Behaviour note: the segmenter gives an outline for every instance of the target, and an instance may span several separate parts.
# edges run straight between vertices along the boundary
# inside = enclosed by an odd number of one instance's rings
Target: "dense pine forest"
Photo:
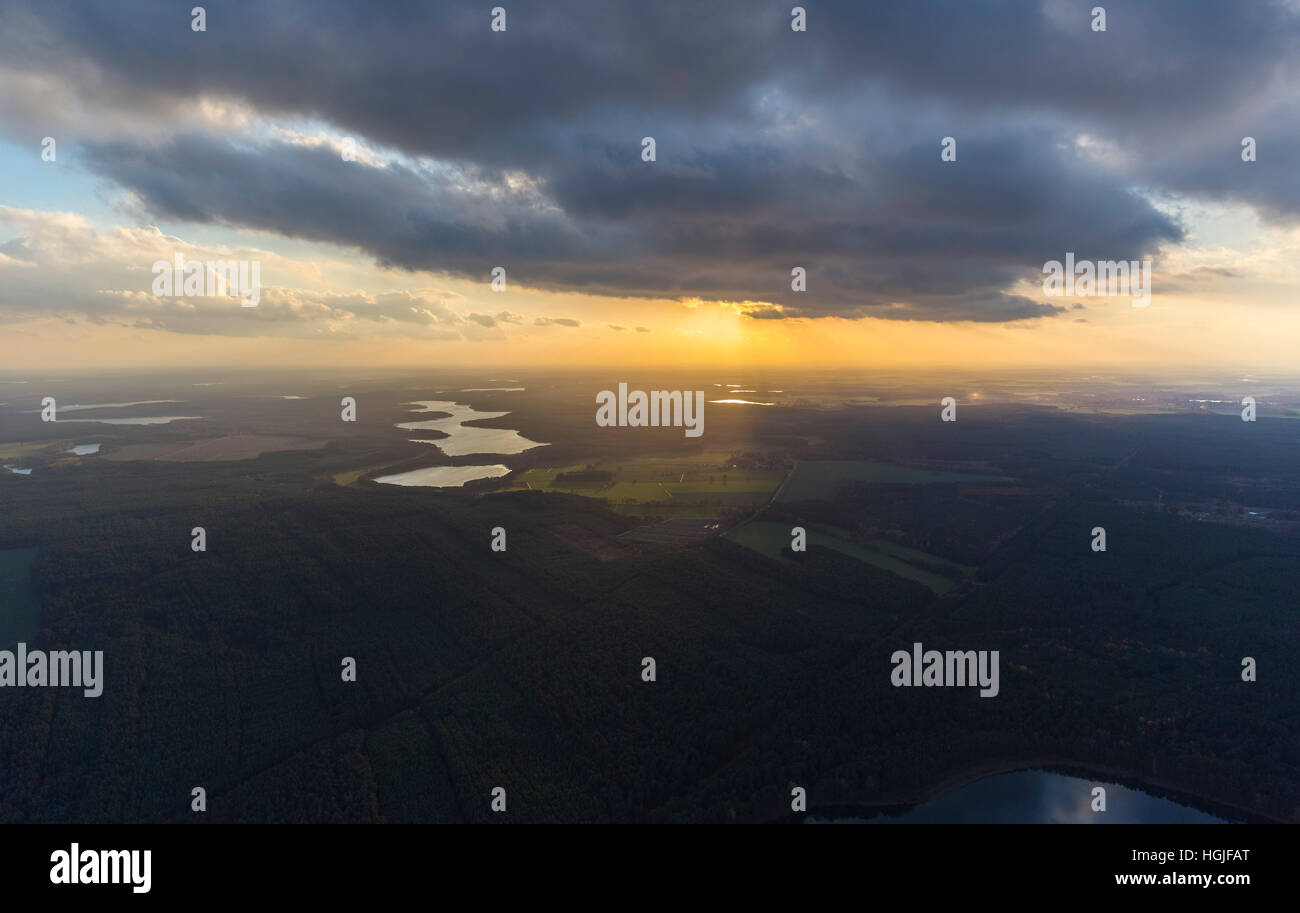
[[[791,784],[807,787],[810,808],[868,808],[913,802],[961,770],[1039,765],[1099,771],[1240,819],[1300,820],[1299,652],[1300,540],[1290,516],[1300,505],[1293,423],[1261,421],[1248,448],[1230,445],[1242,423],[1226,416],[1079,416],[1045,409],[988,409],[953,436],[927,409],[782,410],[761,426],[720,430],[787,461],[881,459],[926,466],[956,460],[1012,482],[836,483],[825,500],[779,501],[723,516],[723,527],[753,519],[836,531],[850,542],[888,542],[931,556],[930,571],[959,565],[971,571],[943,594],[825,545],[767,555],[719,535],[677,546],[640,542],[603,553],[597,546],[646,521],[593,496],[511,489],[509,478],[458,490],[399,488],[373,483],[375,473],[415,457],[367,432],[314,449],[227,461],[118,460],[33,458],[33,476],[0,475],[0,549],[27,553],[39,615],[22,635],[32,647],[105,651],[104,694],[95,700],[61,688],[0,691],[0,819],[8,821],[759,821],[787,818]],[[965,688],[892,688],[889,655],[918,641],[934,647],[1000,651],[1001,693],[990,701]],[[610,447],[584,425],[556,455],[532,450],[510,461],[516,470]],[[545,440],[541,418],[522,409],[511,424]],[[1277,516],[1253,526],[1241,506],[1267,505]],[[488,806],[495,786],[509,795],[505,816]],[[1242,681],[1242,657],[1255,658],[1259,680]],[[191,811],[192,788],[206,789],[207,812]],[[1092,550],[1090,530],[1108,530],[1107,551]],[[193,527],[205,528],[206,552],[191,549]],[[495,527],[509,537],[504,552],[490,548]],[[356,681],[343,681],[343,658],[355,659]],[[643,681],[643,658],[655,659],[656,680]],[[159,436],[197,435],[169,426]]]

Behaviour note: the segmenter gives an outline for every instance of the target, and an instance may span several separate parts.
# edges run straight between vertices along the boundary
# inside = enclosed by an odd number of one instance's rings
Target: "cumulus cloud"
[[[154,266],[159,260],[171,264],[178,255],[183,262],[258,261],[264,280],[269,272],[292,278],[314,275],[313,267],[263,249],[198,244],[165,233],[152,226],[97,231],[77,214],[23,209],[0,205],[0,238],[9,230],[23,233],[0,245],[0,269],[6,269],[5,283],[0,284],[0,323],[53,314],[73,322],[164,328],[180,332],[252,335],[270,333],[294,336],[371,332],[453,339],[465,337],[469,320],[451,305],[457,296],[435,288],[379,291],[345,291],[261,282],[257,307],[241,307],[236,297],[153,294]]]

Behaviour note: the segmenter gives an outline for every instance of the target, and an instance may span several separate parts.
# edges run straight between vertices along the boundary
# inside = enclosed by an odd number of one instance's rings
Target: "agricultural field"
[[[51,443],[47,442],[24,443],[19,442],[0,444],[0,459],[17,459],[52,449]]]
[[[836,486],[840,481],[849,480],[869,483],[910,485],[934,483],[977,482],[1012,482],[1012,479],[1000,476],[938,471],[873,461],[802,461],[796,465],[790,480],[781,493],[780,500],[784,502],[819,500],[832,501],[836,496]]]
[[[308,450],[319,449],[327,444],[328,440],[286,435],[238,434],[218,438],[178,442],[126,444],[105,455],[106,459],[114,461],[145,460],[159,460],[185,462],[237,460],[254,459],[265,453],[289,450]]]
[[[922,584],[935,593],[941,595],[973,573],[975,568],[958,564],[933,555],[880,539],[854,541],[829,528],[807,526],[807,543],[832,549],[854,559]],[[783,559],[782,550],[791,544],[791,524],[768,521],[752,521],[731,530],[726,536],[732,541],[778,560]]]
[[[723,507],[757,507],[769,501],[784,477],[784,472],[774,469],[739,469],[725,452],[711,452],[686,456],[672,456],[606,460],[593,463],[525,470],[515,478],[512,488],[563,492],[606,500],[614,511],[636,516],[715,517]],[[585,479],[563,478],[571,473],[602,477]]]

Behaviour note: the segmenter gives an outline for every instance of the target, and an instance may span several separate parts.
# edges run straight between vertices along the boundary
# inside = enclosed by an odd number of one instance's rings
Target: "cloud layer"
[[[1093,32],[1089,5],[1065,1],[809,4],[807,33],[792,33],[788,8],[741,2],[510,2],[506,32],[491,32],[487,5],[452,2],[433,4],[231,3],[209,8],[206,33],[191,32],[187,9],[148,0],[93,13],[75,5],[9,2],[0,13],[0,69],[26,90],[3,102],[5,130],[28,141],[39,112],[85,106],[66,126],[86,167],[128,193],[148,218],[263,231],[362,251],[384,266],[489,282],[492,268],[504,265],[514,285],[624,297],[693,298],[753,303],[738,310],[755,319],[834,316],[947,321],[1009,321],[1054,315],[1064,310],[1018,290],[1050,259],[1140,259],[1184,240],[1185,226],[1151,201],[1158,195],[1243,203],[1272,221],[1293,222],[1300,213],[1300,169],[1295,169],[1300,17],[1291,3],[1230,4],[1171,0],[1108,7],[1107,31]],[[29,240],[0,235],[0,269],[17,270]],[[519,315],[470,313],[464,320],[487,331],[522,322]],[[1259,141],[1258,162],[1242,163],[1239,142],[1248,134]],[[348,162],[338,151],[340,137],[352,137],[365,153]],[[807,269],[807,292],[791,291],[793,267]],[[940,161],[940,140],[956,139],[956,162]],[[641,160],[645,136],[655,138],[656,161]],[[541,317],[534,324],[577,325],[576,319]],[[331,141],[303,141],[315,129]]]

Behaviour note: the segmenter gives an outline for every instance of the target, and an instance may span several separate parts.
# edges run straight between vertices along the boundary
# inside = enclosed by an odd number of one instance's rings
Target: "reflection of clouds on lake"
[[[1082,779],[1049,771],[1029,770],[991,776],[959,787],[897,814],[882,814],[871,818],[849,817],[834,819],[831,823],[1059,823],[1064,824],[1121,823],[1221,823],[1222,819],[1175,802],[1116,784]],[[1092,789],[1098,786],[1106,788],[1106,812],[1092,812]],[[826,819],[810,817],[809,823],[827,823]]]
[[[1100,785],[1072,777],[1059,776],[1060,783],[1039,770],[1031,774],[1044,774],[1036,779],[1036,789],[1039,794],[1040,808],[1038,818],[1052,823],[1075,824],[1105,823],[1108,813],[1092,812],[1092,789]],[[1124,788],[1114,785],[1106,785],[1107,809],[1111,808],[1110,801]]]
[[[1049,807],[1046,820],[1056,823],[1103,823],[1110,824],[1171,823],[1221,823],[1222,819],[1177,803],[1117,784],[1083,780],[1039,771],[1032,771],[1042,779],[1045,801]],[[1092,790],[1099,786],[1105,789],[1106,812],[1092,811]],[[1069,789],[1059,781],[1068,781]]]

